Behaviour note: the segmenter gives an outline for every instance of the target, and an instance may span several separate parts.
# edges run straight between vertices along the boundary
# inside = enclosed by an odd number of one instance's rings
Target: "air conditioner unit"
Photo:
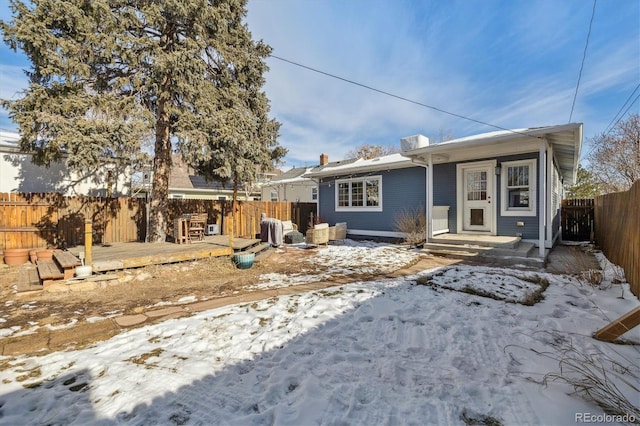
[[[220,233],[219,228],[220,227],[216,224],[208,224],[207,227],[206,231],[206,235],[217,235]]]

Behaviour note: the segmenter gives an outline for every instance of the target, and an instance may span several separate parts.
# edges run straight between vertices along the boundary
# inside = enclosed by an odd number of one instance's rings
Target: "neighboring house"
[[[310,172],[313,168],[301,167],[295,167],[275,177],[261,185],[261,193],[263,201],[281,201],[304,202],[317,202],[317,184],[309,178],[305,177],[305,174]]]
[[[172,157],[172,165],[169,183],[169,198],[225,200],[231,200],[233,196],[233,186],[232,182],[224,183],[217,181],[207,182],[202,176],[196,175],[194,169],[188,166],[182,159],[180,155],[174,154]],[[256,186],[251,188],[240,188],[238,192],[238,200],[260,200],[260,189]]]
[[[20,137],[18,133],[8,132],[0,132],[0,193],[50,193],[55,192],[70,196],[78,195],[101,196],[117,196],[130,194],[130,167],[122,170],[106,165],[95,170],[82,175],[69,171],[64,162],[54,162],[49,167],[37,166],[31,162],[32,155],[20,151],[18,143]]]
[[[269,201],[311,202],[317,202],[319,189],[317,181],[309,177],[312,172],[320,170],[326,167],[333,167],[353,163],[358,159],[352,159],[329,163],[329,158],[327,154],[320,154],[320,165],[309,167],[295,167],[261,184],[262,190],[262,201]]]
[[[545,248],[551,248],[560,234],[560,206],[563,194],[563,184],[570,185],[574,183],[581,151],[583,126],[580,122],[571,124],[486,133],[431,145],[423,135],[402,139],[403,153],[370,160],[359,160],[347,165],[317,168],[306,176],[319,181],[319,198],[318,215],[329,223],[348,222],[348,234],[366,236],[401,236],[394,227],[394,219],[400,210],[424,207],[428,226],[427,241],[440,232],[496,236],[515,236],[539,246],[540,257],[544,257]]]

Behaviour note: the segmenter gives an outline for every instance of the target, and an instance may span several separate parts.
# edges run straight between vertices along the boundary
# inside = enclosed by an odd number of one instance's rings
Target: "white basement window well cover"
[[[382,176],[370,176],[361,178],[342,179],[336,180],[335,185],[336,190],[335,197],[335,211],[382,211]]]
[[[501,214],[504,216],[536,216],[536,159],[531,159],[522,161],[502,162],[501,187]]]

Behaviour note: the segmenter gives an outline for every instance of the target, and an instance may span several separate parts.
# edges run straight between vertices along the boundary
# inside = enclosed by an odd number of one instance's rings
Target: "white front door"
[[[474,165],[475,164],[462,165],[459,187],[461,191],[462,225],[462,231],[481,232],[485,232],[494,233],[494,217],[495,213],[494,204],[494,166],[491,164],[483,163]]]

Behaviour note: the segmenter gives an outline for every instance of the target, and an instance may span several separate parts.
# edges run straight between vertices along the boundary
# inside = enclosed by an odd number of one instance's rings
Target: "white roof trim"
[[[325,167],[316,172],[310,172],[305,176],[313,177],[336,176],[351,173],[356,173],[370,171],[393,169],[411,167],[415,166],[410,159],[398,153],[365,160],[360,158],[354,162],[342,165]]]
[[[463,149],[475,145],[480,145],[496,143],[503,141],[524,138],[538,138],[542,139],[546,134],[582,128],[582,123],[571,123],[564,125],[549,126],[543,127],[526,129],[516,129],[491,132],[460,138],[430,145],[401,153],[408,157],[414,157],[424,154]]]

